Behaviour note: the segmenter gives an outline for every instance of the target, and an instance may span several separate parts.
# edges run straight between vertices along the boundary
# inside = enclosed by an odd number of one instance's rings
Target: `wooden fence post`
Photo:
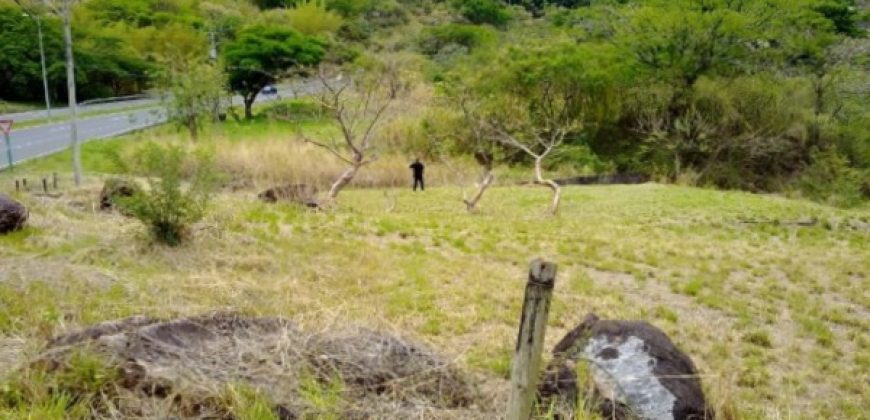
[[[537,384],[540,374],[539,369],[552,293],[555,281],[556,269],[556,264],[536,259],[530,263],[529,278],[526,285],[525,294],[515,352],[512,363],[511,376],[511,391],[506,418],[510,420],[529,420],[531,412],[537,390]]]

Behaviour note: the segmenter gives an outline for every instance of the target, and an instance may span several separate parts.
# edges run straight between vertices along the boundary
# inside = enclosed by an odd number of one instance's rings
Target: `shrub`
[[[504,4],[497,0],[453,0],[451,4],[462,16],[470,22],[476,24],[489,24],[498,27],[503,27],[510,21],[511,16]]]
[[[120,200],[125,210],[145,224],[156,241],[171,246],[177,246],[189,236],[190,225],[202,219],[216,185],[216,177],[212,167],[212,160],[210,156],[203,154],[192,156],[181,146],[161,146],[150,142],[137,153],[134,168],[148,179],[149,188],[140,191],[134,196]],[[185,188],[185,180],[189,180]]]
[[[410,21],[410,14],[407,9],[394,0],[373,0],[365,14],[366,20],[373,26],[377,28],[387,28],[394,27],[406,24]]]
[[[421,51],[430,57],[438,54],[443,50],[449,47],[460,47],[467,50],[471,50],[482,45],[490,40],[494,37],[491,29],[484,28],[473,25],[459,24],[448,24],[440,26],[429,28],[423,31],[419,44]]]
[[[287,11],[287,16],[290,26],[300,32],[306,35],[318,35],[326,33],[336,33],[343,24],[343,20],[340,15],[327,9],[323,1],[311,0],[304,0],[297,4],[296,7]]]
[[[870,180],[870,171],[853,168],[849,166],[847,159],[840,155],[835,148],[821,152],[814,152],[813,157],[813,163],[802,174],[798,183],[798,187],[803,195],[813,200],[827,203],[832,205],[844,207],[855,206],[870,198]]]

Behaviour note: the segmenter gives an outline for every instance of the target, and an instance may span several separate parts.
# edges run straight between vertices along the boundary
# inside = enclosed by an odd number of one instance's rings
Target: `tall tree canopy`
[[[291,29],[279,26],[257,25],[242,30],[237,39],[227,44],[224,51],[230,88],[241,95],[244,100],[246,118],[252,117],[251,108],[258,93],[266,86],[275,82],[281,76],[293,70],[300,70],[307,66],[317,65],[325,55],[325,43],[317,38],[304,36]]]

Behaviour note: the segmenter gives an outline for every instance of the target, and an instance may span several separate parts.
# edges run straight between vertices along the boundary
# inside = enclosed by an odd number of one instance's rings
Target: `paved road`
[[[13,130],[10,137],[14,162],[18,163],[28,160],[62,151],[68,149],[70,145],[70,128],[68,122],[41,126],[18,130]],[[79,137],[83,142],[115,136],[166,122],[166,112],[159,108],[150,109],[133,111],[127,113],[103,115],[79,121],[78,130]],[[6,145],[4,141],[0,146],[0,169],[8,166]]]
[[[112,137],[160,124],[166,122],[166,111],[155,101],[155,107],[102,115],[81,119],[78,126],[78,135],[82,143],[92,140]],[[14,126],[10,136],[14,163],[19,163],[65,150],[70,147],[69,121],[61,122],[17,130]],[[258,95],[257,104],[282,98],[312,95],[319,91],[319,82],[309,80],[290,85],[279,86],[280,95]],[[6,143],[0,139],[0,170],[8,166]],[[126,104],[114,104],[123,108],[131,106],[128,101]],[[234,104],[241,104],[241,98],[234,98]],[[7,117],[0,115],[0,120]]]
[[[105,111],[116,109],[120,110],[124,108],[154,106],[159,106],[159,99],[149,97],[126,100],[121,100],[104,103],[79,103],[78,110],[79,115],[90,112]],[[0,114],[0,119],[11,119],[17,122],[21,122],[47,118],[47,113],[45,109],[6,114]],[[54,118],[66,117],[69,113],[69,107],[63,107],[51,108],[51,116]]]
[[[84,102],[79,104],[78,111],[80,118],[84,113],[116,110],[121,111],[131,108],[160,107],[160,98],[154,97],[142,97],[146,95],[136,95],[128,99],[120,98],[109,98],[110,102]],[[320,83],[317,79],[308,79],[289,84],[282,84],[277,86],[281,97],[292,97],[309,95],[319,91]],[[47,118],[47,113],[45,109],[5,114],[0,114],[0,119],[11,119],[17,122],[21,122]],[[66,117],[69,113],[69,107],[52,107],[51,114],[53,118]],[[260,94],[258,98],[258,102],[268,101],[276,97]],[[233,97],[233,103],[237,105],[243,103],[240,96]]]

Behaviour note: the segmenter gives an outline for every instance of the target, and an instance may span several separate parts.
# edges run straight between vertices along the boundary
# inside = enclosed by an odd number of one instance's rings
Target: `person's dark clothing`
[[[413,176],[414,182],[413,189],[415,192],[419,183],[419,185],[421,190],[425,190],[424,185],[424,181],[423,177],[424,171],[425,166],[421,162],[416,161],[408,167],[413,170]]]

